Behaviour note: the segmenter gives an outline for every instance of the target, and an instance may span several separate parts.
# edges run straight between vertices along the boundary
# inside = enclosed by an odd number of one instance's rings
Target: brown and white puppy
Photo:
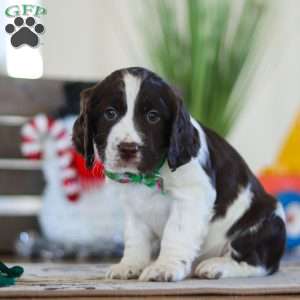
[[[145,69],[136,67],[115,71],[96,86],[83,92],[81,113],[75,124],[73,138],[76,147],[86,158],[88,167],[93,165],[95,150],[103,161],[106,168],[111,171],[121,173],[151,173],[166,159],[160,171],[164,184],[164,193],[144,185],[135,183],[124,184],[112,182],[120,186],[120,192],[124,197],[123,201],[125,209],[125,248],[124,255],[120,263],[113,266],[107,274],[108,278],[123,279],[139,278],[144,281],[177,281],[191,275],[202,278],[216,278],[262,276],[273,273],[278,269],[285,243],[285,227],[283,210],[277,201],[267,194],[241,157],[227,142],[211,130],[196,122],[186,110],[180,98],[167,83],[155,74]],[[155,262],[151,261],[153,242],[160,241],[160,250]]]

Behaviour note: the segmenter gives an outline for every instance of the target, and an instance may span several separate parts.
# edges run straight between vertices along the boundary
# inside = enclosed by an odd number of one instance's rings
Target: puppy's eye
[[[113,121],[117,119],[118,117],[118,112],[116,111],[117,110],[111,107],[107,108],[104,112],[104,115],[105,119],[109,121]]]
[[[147,112],[146,116],[146,120],[151,124],[155,124],[159,122],[160,121],[160,117],[158,112],[155,110],[149,110],[151,111]]]

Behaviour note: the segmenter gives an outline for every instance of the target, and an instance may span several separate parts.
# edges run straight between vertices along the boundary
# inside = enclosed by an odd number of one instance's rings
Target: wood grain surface
[[[21,194],[34,195],[40,195],[44,188],[45,183],[43,173],[39,170],[14,170],[0,169],[0,195],[17,195]]]
[[[40,112],[48,113],[57,109],[64,101],[62,85],[63,81],[61,80],[54,80],[40,79],[36,80],[26,79],[17,79],[0,76],[0,115],[13,115],[32,116]]]

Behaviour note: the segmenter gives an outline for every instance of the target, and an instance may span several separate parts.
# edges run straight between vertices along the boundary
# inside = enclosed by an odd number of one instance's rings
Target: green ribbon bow
[[[18,278],[23,274],[24,270],[23,268],[19,266],[15,266],[10,268],[5,265],[4,263],[0,262],[0,287],[8,286],[13,285],[15,284],[16,278]]]
[[[162,193],[164,193],[163,183],[163,179],[160,174],[160,170],[164,162],[164,159],[161,164],[159,166],[153,173],[145,174],[139,173],[139,174],[128,172],[122,173],[118,173],[107,170],[105,170],[105,173],[107,177],[111,179],[120,183],[130,183],[143,184],[148,187],[151,188],[155,188]]]

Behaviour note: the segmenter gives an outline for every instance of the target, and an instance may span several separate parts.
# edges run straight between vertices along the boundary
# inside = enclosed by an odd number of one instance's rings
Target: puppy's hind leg
[[[256,226],[251,228],[244,233],[238,235],[231,241],[231,250],[226,256],[220,257],[216,257],[205,260],[198,265],[195,270],[194,275],[200,278],[212,279],[236,277],[254,277],[263,276],[274,273],[278,270],[280,259],[284,251],[285,239],[285,226],[281,217],[273,213],[272,215]]]
[[[205,260],[199,264],[195,270],[194,275],[199,278],[206,279],[217,279],[221,278],[242,277],[251,277],[262,276],[266,275],[266,270],[262,267],[252,266],[245,262],[239,262],[234,259],[230,256],[225,256],[223,257],[216,257]]]

